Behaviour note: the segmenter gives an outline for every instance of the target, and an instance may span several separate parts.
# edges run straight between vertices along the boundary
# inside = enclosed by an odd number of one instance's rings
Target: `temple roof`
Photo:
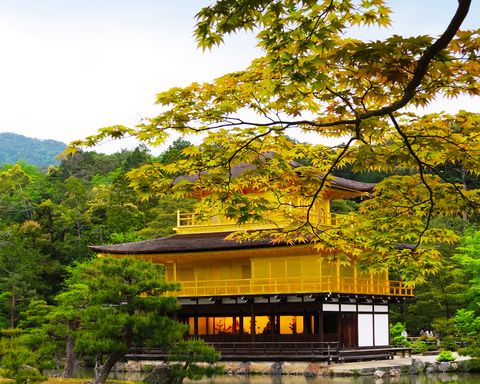
[[[282,246],[286,244],[278,243],[273,244],[270,239],[258,240],[253,240],[241,242],[237,242],[233,240],[226,240],[225,238],[231,232],[218,232],[214,233],[181,234],[149,240],[119,244],[107,245],[97,245],[88,247],[93,251],[99,253],[124,254],[152,254],[173,253],[196,252],[214,251],[233,250]]]
[[[93,251],[99,253],[124,254],[158,254],[215,251],[233,250],[284,246],[284,243],[273,243],[270,239],[254,240],[239,242],[224,239],[232,232],[212,232],[208,233],[197,233],[181,234],[149,240],[119,244],[109,245],[96,245],[88,247]],[[334,176],[330,181],[332,187],[357,191],[360,192],[368,192],[373,190],[375,184],[356,181]],[[232,176],[239,175],[255,168],[250,164],[235,165],[231,170]],[[181,177],[190,181],[194,181],[200,176],[199,174]],[[301,165],[295,162],[292,167],[298,167]]]
[[[343,178],[336,176],[331,176],[330,181],[331,185],[334,187],[358,191],[361,192],[368,192],[373,190],[375,183],[367,183]],[[235,178],[245,173],[252,171],[256,169],[256,165],[252,163],[242,163],[232,166],[229,170],[231,177]],[[208,171],[202,171],[198,173],[185,176],[178,176],[175,180],[175,182],[182,180],[193,182],[197,181],[201,176]],[[294,169],[301,167],[302,165],[295,161],[290,161],[290,166]],[[262,157],[266,159],[272,156],[271,152],[262,155]],[[324,175],[319,175],[320,180]]]
[[[331,179],[331,183],[333,187],[334,186],[346,188],[364,192],[372,191],[376,184],[374,183],[368,183],[351,180],[335,176]]]

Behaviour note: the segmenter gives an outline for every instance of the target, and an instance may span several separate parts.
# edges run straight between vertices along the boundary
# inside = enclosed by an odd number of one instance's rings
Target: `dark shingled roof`
[[[363,192],[367,192],[372,191],[376,184],[374,183],[368,183],[351,180],[335,176],[331,179],[331,184],[334,186],[350,189],[359,191]]]
[[[340,188],[344,188],[358,191],[363,192],[368,192],[373,190],[375,183],[367,183],[343,178],[335,176],[332,176],[330,180],[331,180],[331,185]],[[255,164],[249,163],[244,163],[238,164],[230,168],[230,173],[233,178],[237,177],[243,174],[256,169]],[[198,173],[186,176],[178,176],[174,181],[175,183],[182,180],[186,180],[192,182],[197,181],[202,174],[206,173],[206,171],[202,171]],[[302,166],[301,164],[295,161],[290,161],[290,164],[293,169],[298,168]],[[265,159],[272,156],[271,152],[262,155]],[[319,175],[320,178],[323,178],[323,175]]]
[[[211,251],[232,250],[281,246],[286,244],[276,243],[274,245],[270,239],[239,242],[224,239],[231,232],[183,234],[143,241],[110,245],[90,246],[89,248],[94,251],[100,253],[123,254],[155,254],[170,253],[193,252]]]

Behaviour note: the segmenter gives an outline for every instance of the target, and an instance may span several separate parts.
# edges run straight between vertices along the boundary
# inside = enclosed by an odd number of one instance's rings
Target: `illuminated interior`
[[[252,326],[252,316],[234,316],[230,317],[188,317],[189,335],[210,335],[229,334],[233,335],[242,334],[251,334]],[[277,316],[254,316],[254,322],[255,326],[254,331],[256,335],[267,334],[304,334],[304,322],[313,322],[313,316],[283,315]],[[197,323],[197,332],[195,332],[195,320]],[[313,329],[312,325],[307,328]]]

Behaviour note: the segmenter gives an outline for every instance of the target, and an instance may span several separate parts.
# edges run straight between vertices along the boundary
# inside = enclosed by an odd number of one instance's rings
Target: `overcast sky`
[[[252,37],[243,34],[232,37],[222,46],[211,51],[203,52],[197,49],[192,35],[195,12],[208,1],[200,0],[0,0],[0,132],[12,132],[42,139],[54,139],[67,142],[93,134],[101,127],[116,124],[133,125],[143,117],[153,116],[156,111],[154,106],[155,94],[174,86],[186,85],[193,81],[208,81],[225,73],[243,68],[258,54]],[[390,4],[395,11],[393,28],[388,31],[371,30],[361,37],[375,39],[394,33],[407,35],[428,34],[437,35],[445,29],[458,0],[391,0]],[[452,112],[460,108],[480,112],[480,98],[438,104],[434,107]],[[474,0],[465,28],[480,28],[480,0]],[[120,147],[121,143],[116,143],[107,150]]]

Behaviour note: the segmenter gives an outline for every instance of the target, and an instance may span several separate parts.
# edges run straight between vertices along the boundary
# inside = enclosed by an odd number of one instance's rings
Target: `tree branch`
[[[428,200],[430,204],[428,211],[427,218],[424,228],[418,237],[418,240],[413,250],[417,249],[420,244],[422,238],[428,229],[430,225],[431,220],[433,216],[433,212],[435,205],[433,196],[434,194],[432,189],[426,180],[425,177],[424,163],[418,156],[415,151],[414,151],[408,138],[402,130],[399,125],[392,113],[389,113],[389,116],[397,132],[401,137],[411,155],[417,163],[419,168],[419,174],[421,179],[429,194],[429,198]]]
[[[401,99],[390,105],[377,110],[368,112],[362,115],[361,118],[364,119],[371,117],[388,115],[397,110],[403,107],[414,97],[421,82],[427,72],[430,63],[440,51],[446,48],[457,32],[468,13],[471,2],[471,0],[458,0],[458,7],[455,14],[447,28],[444,32],[432,45],[428,47],[419,59],[412,79],[407,85]]]

